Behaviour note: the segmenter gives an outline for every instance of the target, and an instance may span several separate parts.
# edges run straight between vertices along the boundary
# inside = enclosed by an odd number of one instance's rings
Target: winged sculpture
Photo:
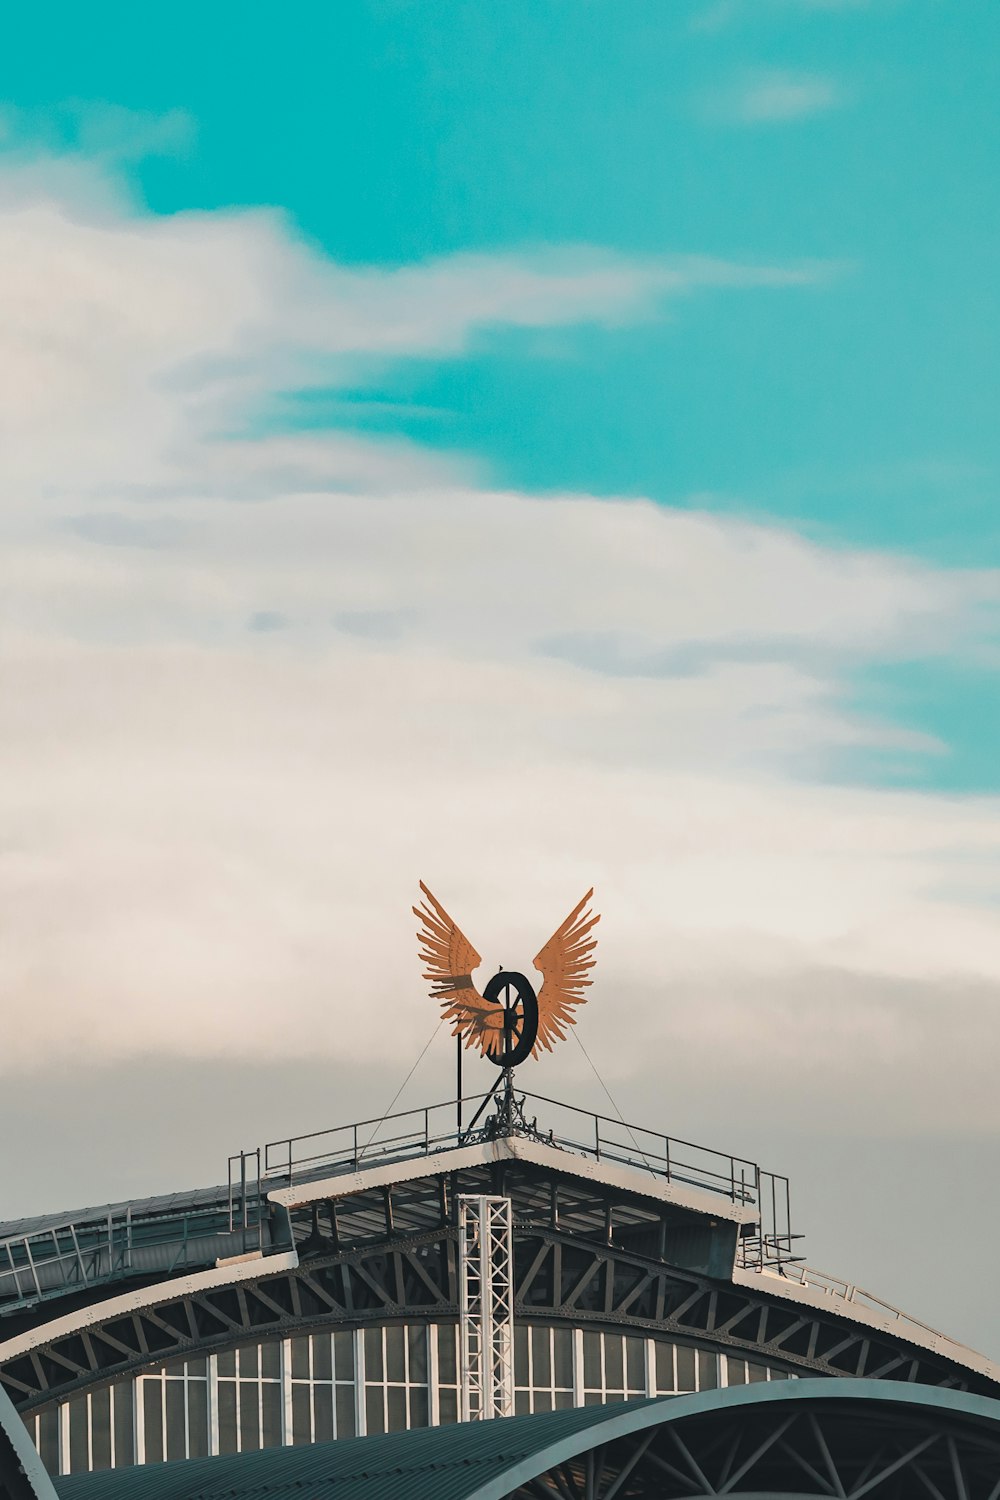
[[[600,918],[588,909],[594,891],[590,889],[535,957],[534,966],[543,977],[537,993],[523,975],[500,972],[479,993],[472,976],[483,959],[428,887],[421,881],[422,902],[412,910],[422,923],[418,936],[425,978],[432,984],[431,997],[440,1001],[444,1018],[450,1022],[453,1035],[463,1035],[467,1047],[476,1047],[488,1058],[499,1063],[508,1044],[511,1011],[497,1002],[496,993],[507,981],[514,981],[522,999],[522,1015],[537,1002],[537,1031],[529,1055],[537,1056],[541,1048],[550,1049],[567,1035],[567,1028],[575,1023],[575,1008],[587,1000],[583,990],[593,983],[587,973],[594,965],[595,938],[590,935]]]

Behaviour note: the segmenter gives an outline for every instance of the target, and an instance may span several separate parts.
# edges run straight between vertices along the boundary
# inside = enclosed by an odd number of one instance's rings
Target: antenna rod
[[[463,1080],[463,1037],[460,1031],[456,1036],[457,1098],[457,1136],[461,1138],[462,1128]]]

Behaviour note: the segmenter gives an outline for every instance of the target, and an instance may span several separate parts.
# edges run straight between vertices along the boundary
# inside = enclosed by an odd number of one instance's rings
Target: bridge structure
[[[454,1101],[267,1144],[230,1157],[226,1182],[215,1187],[0,1225],[0,1381],[50,1474],[56,1477],[414,1432],[513,1411],[516,1420],[678,1396],[703,1398],[709,1416],[755,1385],[774,1403],[781,1383],[847,1381],[853,1389],[931,1388],[939,1415],[950,1396],[989,1403],[1000,1400],[1000,1367],[845,1280],[810,1270],[793,1227],[787,1180],[749,1160],[524,1093],[500,1121],[485,1109],[462,1128]],[[497,1354],[494,1397],[469,1400],[470,1306],[470,1204],[495,1204],[491,1255],[503,1262],[503,1313],[491,1326]],[[926,1418],[907,1408],[907,1431]]]

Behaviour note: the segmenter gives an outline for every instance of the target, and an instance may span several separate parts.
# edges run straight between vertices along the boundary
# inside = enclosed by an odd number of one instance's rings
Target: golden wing
[[[593,983],[586,975],[596,962],[590,955],[596,947],[596,939],[586,937],[601,918],[585,910],[593,895],[592,888],[570,914],[534,959],[534,966],[543,974],[543,983],[537,996],[539,1015],[538,1036],[533,1055],[537,1055],[539,1046],[551,1050],[554,1042],[564,1039],[567,1027],[575,1023],[574,1008],[587,1000],[581,989]]]
[[[431,998],[441,1001],[443,1017],[451,1023],[452,1035],[464,1035],[467,1047],[478,1046],[484,1054],[499,1053],[503,1046],[503,1008],[487,1001],[476,991],[471,972],[481,964],[481,957],[422,880],[419,886],[426,900],[411,909],[423,924],[418,934],[421,962],[426,965],[423,977],[432,983]]]

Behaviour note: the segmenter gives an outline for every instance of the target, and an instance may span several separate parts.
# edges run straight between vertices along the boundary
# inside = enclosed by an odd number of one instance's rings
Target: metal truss
[[[32,1410],[64,1395],[179,1355],[225,1349],[245,1341],[313,1328],[404,1321],[458,1321],[460,1300],[458,1199],[465,1194],[503,1196],[512,1202],[514,1312],[520,1318],[650,1333],[768,1363],[793,1373],[911,1381],[996,1395],[996,1383],[955,1360],[854,1320],[847,1314],[780,1299],[771,1276],[759,1276],[750,1287],[676,1264],[686,1244],[665,1217],[597,1181],[568,1183],[553,1173],[521,1167],[516,1175],[443,1171],[411,1183],[360,1190],[354,1198],[323,1201],[293,1210],[291,1228],[300,1259],[299,1268],[268,1271],[267,1256],[260,1261],[260,1275],[228,1285],[170,1294],[170,1282],[135,1289],[132,1309],[102,1318],[98,1302],[70,1332],[62,1316],[50,1335],[43,1324],[27,1352],[0,1358],[0,1380],[20,1410]]]
[[[833,1496],[843,1500],[919,1500],[997,1500],[1000,1495],[1000,1442],[995,1434],[935,1413],[916,1415],[894,1408],[866,1411],[864,1402],[810,1403],[810,1409],[727,1410],[661,1424],[575,1456],[511,1491],[510,1500],[664,1500],[699,1500],[703,1497],[729,1496],[799,1500]]]
[[[513,1237],[510,1199],[502,1196],[461,1196],[458,1200],[459,1323],[461,1356],[461,1395],[463,1420],[479,1420],[512,1415],[514,1410],[513,1339],[514,1301],[513,1270]]]

